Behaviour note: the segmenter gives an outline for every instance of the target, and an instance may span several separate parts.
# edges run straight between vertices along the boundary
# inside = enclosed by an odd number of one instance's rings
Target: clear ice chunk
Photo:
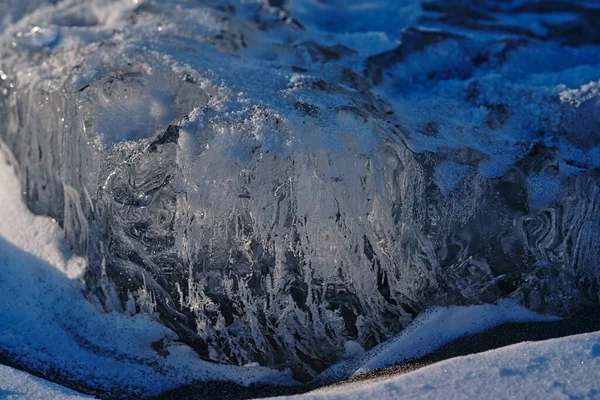
[[[479,2],[475,5],[457,1],[414,2],[398,14],[395,1],[379,3],[378,21],[361,20],[361,9],[345,2],[271,2],[230,2],[69,0],[39,7],[5,27],[0,43],[0,138],[18,167],[25,200],[33,212],[50,215],[61,223],[74,250],[88,259],[87,298],[107,310],[154,315],[207,360],[242,365],[253,362],[281,368],[291,367],[299,379],[307,379],[343,357],[349,341],[368,349],[399,332],[422,310],[432,305],[489,303],[508,296],[535,310],[566,315],[583,304],[598,303],[600,252],[600,54],[597,19],[600,11],[590,2]],[[383,52],[374,55],[365,43],[375,43]],[[338,11],[354,21],[332,20]]]

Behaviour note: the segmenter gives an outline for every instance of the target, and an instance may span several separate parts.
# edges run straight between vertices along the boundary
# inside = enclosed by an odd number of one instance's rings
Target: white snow
[[[405,330],[397,337],[390,340],[379,346],[370,353],[367,361],[356,371],[355,375],[373,370],[390,366],[404,359],[422,356],[451,341],[461,337],[481,332],[504,323],[513,322],[546,321],[556,321],[558,317],[539,315],[510,301],[502,301],[495,305],[490,304],[462,307],[434,308],[421,315]]]
[[[505,300],[494,304],[457,307],[439,307],[433,308],[423,313],[401,333],[358,357],[342,361],[322,373],[319,379],[334,379],[338,380],[394,365],[405,360],[422,356],[458,338],[482,332],[491,328],[508,322],[555,321],[557,317],[537,314],[511,301]]]
[[[0,365],[0,398],[8,400],[66,400],[91,399],[92,397],[86,396],[61,386],[33,376],[27,373],[6,366]]]
[[[6,165],[5,158],[0,152],[0,244],[3,239],[8,243],[3,243],[1,247],[6,247],[10,244],[35,257],[40,258],[72,279],[80,277],[84,273],[85,263],[82,259],[72,255],[66,242],[59,239],[63,236],[62,230],[55,221],[50,218],[36,216],[31,213],[21,199],[19,184],[12,169]],[[6,262],[6,255],[0,259],[0,267]],[[4,297],[5,289],[0,296]],[[1,267],[4,273],[4,267]]]
[[[540,342],[526,342],[499,349],[473,355],[446,360],[403,375],[376,381],[360,382],[326,388],[300,396],[286,397],[290,399],[398,399],[402,398],[419,399],[507,399],[511,398],[526,399],[589,399],[600,398],[600,381],[598,373],[600,366],[600,333],[589,333]]]

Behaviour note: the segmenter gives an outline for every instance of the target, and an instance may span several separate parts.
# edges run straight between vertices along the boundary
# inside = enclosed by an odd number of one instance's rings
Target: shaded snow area
[[[591,333],[540,342],[526,342],[499,349],[473,355],[446,360],[400,376],[369,382],[359,382],[323,389],[300,396],[285,397],[289,399],[332,399],[349,400],[380,399],[600,399],[600,381],[598,373],[600,366],[600,333]]]
[[[86,396],[58,385],[33,376],[27,373],[8,367],[0,365],[0,399],[7,400],[68,400],[91,399],[92,397]]]
[[[85,263],[72,255],[64,241],[62,231],[55,222],[46,217],[35,216],[29,212],[21,200],[18,182],[11,167],[6,164],[4,157],[0,156],[0,253],[0,355],[8,356],[13,362],[41,374],[49,374],[50,369],[58,372],[62,380],[66,379],[89,391],[102,393],[122,389],[135,393],[154,394],[194,380],[229,380],[244,384],[263,382],[286,384],[294,383],[288,374],[261,367],[237,367],[210,363],[200,360],[193,350],[175,340],[176,334],[145,315],[128,316],[117,313],[103,313],[84,298],[81,274]],[[0,380],[4,380],[6,375],[0,375]]]
[[[600,333],[591,333],[533,343],[523,343],[479,354],[443,361],[397,377],[352,383],[321,389],[304,395],[284,397],[278,399],[338,399],[342,400],[383,399],[477,399],[482,398],[505,399],[545,399],[580,398],[591,399],[600,398],[600,380],[597,375],[600,364]],[[56,385],[9,368],[0,366],[0,398],[42,400],[88,398]]]

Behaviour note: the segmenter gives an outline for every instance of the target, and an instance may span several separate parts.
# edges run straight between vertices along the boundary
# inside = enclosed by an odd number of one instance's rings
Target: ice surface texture
[[[59,219],[74,250],[88,259],[87,297],[104,309],[155,315],[206,359],[228,363],[291,367],[299,378],[308,378],[340,359],[349,340],[368,349],[401,331],[421,310],[432,305],[487,303],[508,296],[535,310],[566,315],[578,305],[598,302],[600,255],[600,10],[590,1],[495,1],[361,2],[301,0],[295,2],[156,0],[66,0],[58,2],[7,3],[0,49],[1,88],[0,134],[19,167],[22,190],[31,210]]]

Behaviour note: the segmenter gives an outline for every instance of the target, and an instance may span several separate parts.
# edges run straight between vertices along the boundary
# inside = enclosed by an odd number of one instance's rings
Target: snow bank
[[[354,373],[357,374],[394,365],[403,360],[419,357],[436,349],[443,345],[461,337],[479,333],[505,323],[513,322],[554,321],[558,317],[539,315],[511,301],[501,301],[494,305],[490,304],[466,307],[435,308],[423,314],[410,326],[397,337],[390,340],[377,347],[370,352],[367,361]]]
[[[318,378],[322,380],[339,380],[371,371],[392,366],[409,359],[420,357],[458,338],[479,333],[505,323],[555,321],[558,317],[537,314],[509,300],[504,300],[494,304],[458,307],[435,307],[423,313],[399,335],[385,342],[362,355],[339,363],[326,371]]]
[[[598,369],[600,365],[600,333],[596,332],[540,342],[526,342],[499,349],[473,355],[451,359],[402,375],[378,381],[361,382],[324,389],[300,396],[286,397],[290,399],[395,399],[401,398],[422,399],[476,399],[488,398],[499,399],[518,398],[523,399],[596,398],[600,397],[600,379],[598,379]]]
[[[93,397],[86,396],[61,386],[33,376],[24,372],[8,367],[0,365],[0,399],[15,400],[19,399],[26,400],[67,400],[90,399]]]

